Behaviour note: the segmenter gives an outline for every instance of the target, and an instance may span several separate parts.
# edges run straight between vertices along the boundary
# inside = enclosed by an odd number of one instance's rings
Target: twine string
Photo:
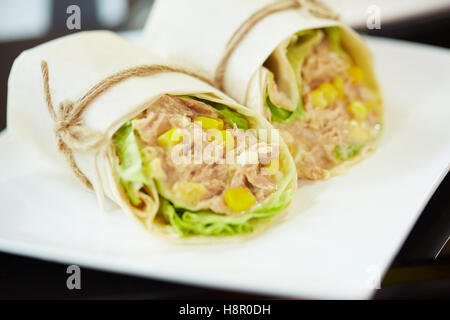
[[[311,14],[317,17],[326,19],[337,20],[339,19],[339,15],[326,5],[319,0],[279,0],[271,3],[254,12],[250,17],[245,20],[233,34],[228,41],[224,52],[217,66],[214,77],[214,84],[218,89],[223,90],[224,88],[224,79],[227,65],[234,51],[256,24],[268,16],[275,13],[287,10],[305,8]]]
[[[54,132],[56,139],[58,150],[63,153],[73,172],[86,187],[93,190],[93,185],[86,176],[79,168],[74,158],[73,151],[77,151],[84,152],[98,148],[108,142],[106,135],[92,129],[87,126],[83,120],[83,115],[91,103],[110,88],[132,77],[145,77],[160,73],[169,72],[183,73],[200,79],[206,82],[210,83],[208,80],[192,72],[178,68],[161,65],[142,65],[126,69],[118,72],[102,80],[95,85],[80,99],[75,102],[65,100],[60,103],[59,108],[55,108],[52,100],[49,81],[49,69],[47,61],[41,61],[41,69],[43,81],[44,94],[48,111],[54,123]]]

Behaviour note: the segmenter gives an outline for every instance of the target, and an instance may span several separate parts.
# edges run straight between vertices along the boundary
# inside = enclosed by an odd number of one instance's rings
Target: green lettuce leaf
[[[342,40],[343,32],[341,28],[339,27],[330,27],[325,29],[325,33],[326,32],[329,45],[332,51],[336,52],[339,56],[339,57],[345,61],[349,64],[352,64],[352,59],[348,53],[346,52],[342,46]]]
[[[242,115],[237,112],[231,110],[231,109],[224,105],[210,101],[206,101],[206,100],[191,96],[180,96],[187,99],[191,99],[195,100],[200,101],[211,107],[217,111],[223,118],[225,122],[231,126],[235,124],[239,129],[248,130],[249,126],[248,121]]]
[[[161,207],[160,211],[165,218],[171,225],[177,233],[183,236],[193,235],[191,234],[208,236],[215,235],[236,235],[246,232],[250,232],[254,229],[249,221],[251,215],[247,214],[238,218],[234,217],[234,218],[223,215],[219,215],[209,211],[195,212],[175,210],[175,207],[167,200],[161,197]]]
[[[282,108],[277,107],[276,105],[272,103],[268,94],[267,95],[266,100],[266,104],[271,112],[272,115],[271,120],[278,123],[287,123],[295,119],[299,119],[300,121],[304,120],[304,111],[303,107],[302,102],[299,102],[297,107],[295,111],[293,112],[287,110]]]
[[[356,144],[343,143],[343,144],[335,146],[334,151],[336,158],[342,161],[348,160],[349,159],[355,156],[363,149],[366,144],[367,143],[354,143]]]
[[[292,191],[281,192],[272,198],[274,199],[266,204],[261,206],[255,210],[238,217],[217,214],[211,211],[203,211],[193,212],[185,210],[181,208],[177,208],[168,200],[161,197],[161,204],[160,211],[163,216],[172,226],[176,232],[182,236],[196,235],[213,236],[239,235],[245,233],[252,232],[258,224],[264,222],[287,207],[292,197]]]
[[[299,92],[299,98],[296,109],[292,112],[281,108],[272,103],[268,90],[266,94],[266,104],[271,112],[272,116],[272,121],[279,123],[287,123],[296,119],[303,121],[305,116],[304,111],[301,92],[301,67],[305,59],[309,54],[315,45],[319,43],[323,36],[323,32],[312,30],[308,30],[297,33],[298,38],[296,42],[288,47],[286,54],[286,56],[296,76],[297,87]]]
[[[375,142],[380,137],[383,127],[382,123],[377,123],[374,129],[375,131],[374,135],[369,139],[365,141],[357,143],[343,143],[340,145],[336,145],[334,149],[334,154],[337,159],[343,161],[347,160],[359,154],[362,149],[369,144]]]
[[[133,205],[140,205],[141,201],[138,196],[138,192],[142,185],[148,183],[148,171],[142,160],[141,152],[131,121],[129,121],[122,126],[113,136],[113,142],[115,146],[119,162],[116,167],[116,171],[120,179],[120,181],[124,189]]]
[[[240,114],[236,112],[231,110],[227,107],[219,104],[210,102],[210,105],[224,118],[225,122],[231,126],[234,124],[240,129],[247,130],[249,129],[249,125],[247,120]]]

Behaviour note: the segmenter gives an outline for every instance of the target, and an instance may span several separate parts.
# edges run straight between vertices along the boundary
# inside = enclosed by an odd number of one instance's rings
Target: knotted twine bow
[[[84,113],[92,102],[111,87],[133,77],[145,77],[160,73],[169,72],[183,73],[200,79],[206,82],[210,83],[208,80],[192,72],[177,68],[170,67],[162,65],[142,65],[126,69],[110,76],[102,80],[95,85],[80,99],[75,102],[65,100],[61,102],[58,109],[54,107],[50,91],[48,65],[46,61],[42,61],[41,66],[46,104],[51,117],[54,122],[54,129],[58,150],[64,154],[71,168],[75,174],[86,187],[93,190],[93,185],[77,165],[74,158],[73,151],[85,152],[95,149],[108,142],[106,135],[87,127],[82,117]]]
[[[233,52],[255,25],[263,19],[271,14],[287,10],[305,8],[311,14],[317,17],[326,19],[337,20],[339,19],[339,15],[326,5],[319,0],[279,0],[271,3],[254,12],[250,17],[245,20],[233,34],[227,43],[225,51],[216,69],[214,79],[214,84],[218,89],[223,90],[224,88],[224,78],[227,64]]]

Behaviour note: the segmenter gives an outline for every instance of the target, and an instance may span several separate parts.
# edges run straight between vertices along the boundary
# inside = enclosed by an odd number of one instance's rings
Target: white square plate
[[[200,246],[168,244],[150,235],[120,211],[103,212],[97,205],[95,196],[79,188],[68,173],[51,167],[38,152],[12,137],[2,136],[0,146],[0,250],[49,260],[173,281],[283,296],[315,298],[369,298],[378,281],[399,249],[432,193],[449,169],[450,149],[450,54],[447,50],[395,41],[367,38],[376,58],[378,74],[385,98],[386,122],[379,150],[344,176],[306,186],[298,190],[290,210],[291,218],[257,238],[240,244]]]

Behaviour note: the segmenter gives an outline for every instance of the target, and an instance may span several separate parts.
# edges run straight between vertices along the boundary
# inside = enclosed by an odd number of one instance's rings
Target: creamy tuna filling
[[[168,189],[183,202],[193,205],[202,209],[208,209],[216,213],[238,216],[261,203],[276,190],[275,175],[262,174],[264,169],[272,159],[278,158],[277,149],[257,140],[254,136],[237,127],[226,122],[216,110],[203,102],[188,98],[165,95],[161,97],[140,116],[131,122],[137,134],[139,146],[150,163],[152,175],[164,189]],[[228,190],[249,190],[255,201],[247,210],[239,211],[226,201]],[[257,163],[245,163],[245,161],[230,161],[230,159],[243,159],[247,150],[259,150],[259,155]],[[221,127],[205,130],[210,125],[214,127],[218,122]],[[200,161],[195,161],[197,156],[201,156]],[[246,144],[238,143],[247,140]],[[274,152],[264,152],[269,149]],[[225,136],[225,140],[220,139]]]
[[[327,171],[344,161],[358,154],[370,140],[377,136],[380,127],[379,120],[380,116],[374,102],[375,97],[373,93],[364,82],[364,75],[362,70],[331,49],[328,38],[324,37],[305,58],[301,66],[301,95],[303,112],[302,119],[297,119],[283,123],[273,122],[274,126],[278,129],[291,150],[297,167],[299,178],[315,179],[323,179],[327,177]]]

